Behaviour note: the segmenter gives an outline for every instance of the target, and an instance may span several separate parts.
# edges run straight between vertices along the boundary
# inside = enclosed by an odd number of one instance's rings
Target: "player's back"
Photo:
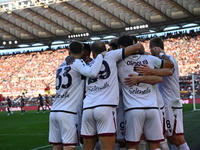
[[[160,69],[161,64],[161,60],[153,56],[149,55],[132,55],[126,58],[122,61],[118,63],[118,73],[120,82],[122,86],[123,95],[123,99],[125,108],[125,110],[132,108],[136,108],[153,107],[157,107],[156,87],[154,84],[143,83],[139,83],[130,87],[124,83],[124,78],[128,77],[129,74],[138,74],[135,69],[138,66],[142,66],[143,64],[147,65],[152,68],[159,67]]]
[[[83,99],[84,83],[83,76],[78,72],[76,68],[79,67],[80,63],[85,63],[81,61],[83,60],[77,59],[74,60],[76,61],[72,64],[67,66],[65,61],[57,68],[56,77],[56,95],[54,99],[54,104],[53,102],[52,110],[60,110],[72,112],[76,113],[77,111],[77,106],[78,108],[80,104],[81,105]]]
[[[123,54],[123,50],[121,49],[116,50],[107,52],[105,56],[104,57],[100,72],[99,73],[96,78],[90,79],[92,78],[87,78],[86,83],[86,97],[84,100],[84,108],[87,108],[99,106],[117,106],[119,101],[119,89],[118,85],[117,68],[117,62],[122,59]]]
[[[163,98],[165,105],[168,106],[171,102],[172,101],[180,100],[180,93],[179,80],[178,65],[176,61],[172,56],[168,55],[167,55],[171,60],[174,64],[174,68],[173,73],[171,76],[164,76],[163,79],[162,83],[160,83],[158,84],[159,90]]]

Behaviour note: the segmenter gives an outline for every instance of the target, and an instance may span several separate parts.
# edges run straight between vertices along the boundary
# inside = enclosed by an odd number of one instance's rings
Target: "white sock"
[[[174,146],[176,145],[171,145],[171,150],[178,150],[178,147]]]
[[[144,140],[140,140],[140,143],[138,145],[138,150],[146,150],[146,143],[148,143]]]
[[[156,148],[155,150],[162,150],[160,148]]]
[[[160,146],[162,150],[169,150],[167,139],[164,140],[166,141],[160,142]]]
[[[181,150],[190,150],[190,149],[187,143],[185,141],[185,143],[179,146],[178,149]]]

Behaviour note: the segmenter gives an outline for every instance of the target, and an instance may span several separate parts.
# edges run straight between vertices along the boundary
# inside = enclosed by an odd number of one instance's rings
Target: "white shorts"
[[[165,111],[166,121],[167,131],[166,135],[169,136],[171,136],[175,134],[179,135],[183,135],[184,134],[183,127],[183,121],[182,108],[175,108],[169,107],[165,107]]]
[[[133,109],[126,112],[125,113],[125,130],[126,128],[125,134],[125,138],[126,142],[133,143],[139,143],[140,141],[141,134],[144,133],[147,142],[159,142],[164,140],[163,134],[162,131],[162,126],[160,121],[159,110],[157,109]]]
[[[97,135],[100,136],[104,136],[115,135],[116,133],[116,108],[114,107],[104,106],[106,107],[101,106],[103,107],[97,107],[83,110],[82,120],[81,131],[81,137],[85,138],[89,138],[93,137]]]
[[[116,136],[117,140],[124,141],[125,137],[124,138],[125,124],[124,125],[125,118],[125,113],[123,105],[123,103],[124,102],[120,101],[117,109],[117,138]]]
[[[63,146],[76,146],[78,142],[78,138],[77,121],[77,115],[75,114],[60,112],[51,112],[49,118],[49,143],[52,144],[63,144]]]
[[[163,135],[166,134],[167,129],[166,124],[165,110],[165,108],[163,107],[161,108],[159,108],[160,120],[162,125],[162,129]]]

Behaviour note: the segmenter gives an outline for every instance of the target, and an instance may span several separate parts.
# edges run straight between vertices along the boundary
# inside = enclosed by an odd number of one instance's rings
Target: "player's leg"
[[[8,111],[7,115],[10,115],[10,107],[8,105],[7,110]]]
[[[53,148],[57,148],[60,150],[62,144],[62,150],[74,150],[76,145],[77,145],[78,139],[76,129],[76,116],[75,114],[59,112],[51,112],[50,115],[49,139],[49,143],[52,144],[53,144]]]
[[[116,136],[114,135],[110,136],[99,136],[99,138],[101,145],[101,150],[113,150],[115,144]]]
[[[57,144],[59,145],[53,145],[53,150],[63,150],[63,145],[61,144]]]
[[[190,149],[187,144],[184,137],[183,122],[182,110],[183,109],[179,108],[166,107],[166,117],[167,131],[167,136],[168,140],[171,145],[175,145],[173,149],[177,148],[176,147],[180,150],[188,150]]]
[[[160,118],[159,110],[157,109],[148,109],[146,110],[145,121],[144,128],[144,132],[146,139],[146,140],[148,143],[150,150],[159,150],[161,149],[160,144],[161,141],[164,141],[163,131],[163,127],[161,123]]]
[[[40,109],[41,106],[39,104],[38,107],[37,113],[39,113]]]
[[[167,128],[166,125],[165,108],[163,107],[159,109],[161,123],[163,126],[163,131],[164,141],[160,142],[161,149],[164,150],[169,150],[168,141],[166,135]]]
[[[147,144],[144,133],[141,135],[140,141],[138,145],[138,150],[146,150],[146,144]]]
[[[125,113],[125,135],[126,145],[127,149],[138,149],[138,145],[140,141],[141,136],[143,132],[144,123],[145,119],[145,110],[143,109],[133,109],[126,112]]]
[[[116,142],[114,148],[114,150],[124,150],[126,149],[126,145],[124,139],[125,137],[124,136],[125,132],[124,134],[125,129],[124,118],[125,113],[124,108],[124,107],[121,96],[120,94],[120,99],[119,104],[117,108],[117,131]]]
[[[53,150],[63,150],[63,146],[61,137],[59,129],[59,125],[56,120],[57,120],[57,118],[56,113],[52,112],[51,114],[50,112],[49,121],[49,143],[53,145]]]
[[[86,150],[94,150],[95,145],[96,143],[96,139],[97,141],[96,137],[92,137],[88,138],[83,138],[84,148]]]
[[[160,142],[148,142],[149,148],[151,150],[161,150],[160,146]]]
[[[116,138],[116,108],[114,107],[98,107],[94,108],[94,117],[96,121],[97,130],[99,139],[101,144],[101,149],[104,150],[113,150],[115,144]]]
[[[41,105],[43,112],[44,114],[46,110],[44,104]]]
[[[95,145],[97,140],[96,137],[97,139],[96,123],[95,118],[94,120],[93,114],[94,108],[90,109],[83,110],[82,116],[81,127],[81,137],[83,138],[84,148],[86,150],[94,150]]]

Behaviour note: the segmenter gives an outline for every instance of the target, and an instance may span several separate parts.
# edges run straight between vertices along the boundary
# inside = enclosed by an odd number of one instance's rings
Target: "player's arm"
[[[167,68],[155,69],[151,68],[147,65],[143,64],[145,65],[136,67],[136,72],[138,72],[140,74],[146,75],[150,75],[165,76],[169,76],[173,74],[173,68]]]
[[[81,66],[77,66],[77,70],[83,75],[87,77],[94,78],[97,76],[101,68],[103,60],[103,56],[102,54],[98,54],[98,55],[95,59],[93,64],[90,66],[86,65],[85,62],[82,62]]]
[[[159,47],[153,47],[155,48],[151,48],[151,53],[155,56],[163,60],[163,66],[162,64],[161,68],[173,68],[174,67],[174,63],[171,61],[170,57],[167,56],[163,50]]]
[[[132,45],[125,48],[124,51],[124,58],[132,54],[137,53],[144,54],[144,47],[141,43],[137,43],[137,44]]]
[[[130,74],[129,77],[125,78],[124,81],[125,84],[131,86],[135,85],[135,84],[143,82],[143,83],[147,83],[152,84],[161,83],[162,81],[162,77],[160,76],[151,75],[139,76],[136,74]]]

